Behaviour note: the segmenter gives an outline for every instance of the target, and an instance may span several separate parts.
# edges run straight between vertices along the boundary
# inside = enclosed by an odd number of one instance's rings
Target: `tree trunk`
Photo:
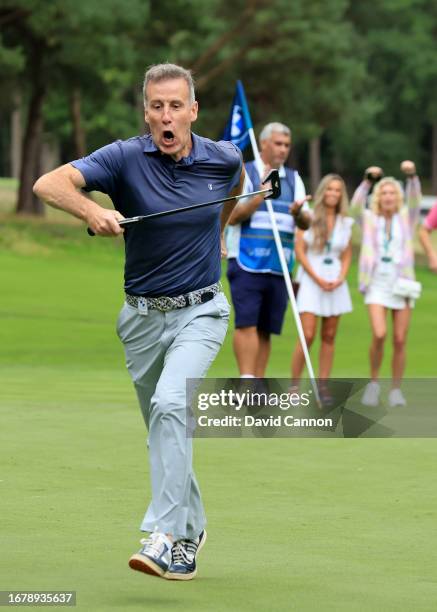
[[[437,195],[437,122],[432,123],[432,141],[431,164],[432,164],[431,171],[431,186],[433,195]]]
[[[46,85],[44,81],[43,66],[43,56],[42,49],[36,47],[31,68],[32,82],[32,92],[28,112],[26,129],[22,149],[22,160],[20,172],[20,184],[16,212],[24,214],[44,215],[44,206],[34,195],[32,190],[34,182],[38,177],[39,161],[38,157],[41,150],[41,143],[43,124],[43,118],[42,114],[43,104],[46,92]]]
[[[311,193],[314,194],[321,179],[321,150],[320,152],[321,144],[321,140],[320,136],[316,136],[310,140],[309,146],[310,150],[309,152],[310,156],[310,181]]]
[[[81,94],[80,90],[77,86],[72,93],[70,101],[70,109],[73,128],[73,137],[76,157],[79,158],[86,156],[86,138],[82,123],[81,110]]]
[[[14,105],[11,117],[11,131],[10,154],[10,173],[13,178],[19,179],[20,174],[22,147],[22,100],[20,92],[15,92],[13,99],[13,105]]]

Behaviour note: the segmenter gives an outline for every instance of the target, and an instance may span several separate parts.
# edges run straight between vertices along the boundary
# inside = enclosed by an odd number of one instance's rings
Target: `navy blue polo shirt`
[[[233,143],[223,141],[217,142],[192,134],[192,147],[190,155],[176,162],[157,148],[150,135],[135,137],[125,141],[117,141],[104,147],[81,159],[71,162],[83,175],[87,191],[97,190],[109,195],[116,209],[125,217],[144,215],[226,197],[239,181],[242,165],[241,153]],[[141,295],[151,297],[180,295],[213,284],[219,280],[221,272],[220,239],[220,216],[222,204],[212,206],[134,224],[125,228],[125,291],[132,295]]]

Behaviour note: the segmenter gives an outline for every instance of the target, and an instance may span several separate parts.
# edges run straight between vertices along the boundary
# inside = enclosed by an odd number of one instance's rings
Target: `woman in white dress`
[[[378,378],[383,356],[387,327],[387,312],[391,311],[393,322],[392,387],[388,398],[390,406],[406,405],[406,401],[400,389],[406,358],[406,341],[413,301],[394,293],[395,283],[399,278],[414,280],[413,232],[419,217],[421,194],[420,181],[416,174],[415,164],[408,160],[401,163],[401,169],[407,176],[405,197],[407,205],[404,205],[404,196],[401,186],[397,180],[391,177],[381,179],[376,185],[371,196],[370,209],[364,209],[372,182],[366,177],[353,195],[352,206],[359,209],[362,225],[362,245],[359,264],[360,290],[364,295],[369,314],[372,332],[372,340],[369,353],[371,381],[367,386],[362,398],[362,404],[375,407],[379,402],[380,388]],[[382,170],[376,166],[366,169],[365,177],[382,174]]]
[[[343,179],[335,174],[329,174],[323,178],[315,194],[313,215],[311,228],[305,232],[298,229],[295,248],[296,256],[301,265],[296,279],[300,282],[297,298],[297,304],[307,345],[310,347],[315,337],[319,318],[321,318],[321,344],[319,358],[319,377],[323,379],[329,378],[334,358],[334,345],[340,316],[353,310],[346,278],[352,258],[351,235],[353,219],[347,216],[348,200],[346,188]],[[299,380],[304,367],[304,356],[299,340],[293,354],[291,367],[293,380]]]

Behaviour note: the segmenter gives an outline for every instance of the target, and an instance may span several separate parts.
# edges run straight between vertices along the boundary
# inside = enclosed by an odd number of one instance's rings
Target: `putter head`
[[[272,193],[266,199],[277,199],[281,194],[281,190],[279,172],[277,169],[272,169],[261,184],[264,184],[270,181],[271,185]]]

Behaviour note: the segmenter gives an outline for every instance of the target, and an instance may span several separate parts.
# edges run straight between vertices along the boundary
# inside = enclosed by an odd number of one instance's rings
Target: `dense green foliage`
[[[422,176],[431,177],[431,145],[433,125],[437,139],[436,106],[437,76],[437,9],[434,0],[382,0],[373,6],[363,0],[236,0],[230,4],[215,0],[130,0],[124,3],[113,0],[55,0],[48,3],[41,0],[2,0],[0,7],[0,81],[4,94],[0,103],[0,113],[6,120],[14,105],[14,96],[20,92],[24,110],[42,81],[44,132],[61,145],[61,157],[65,161],[117,138],[126,138],[144,130],[140,89],[143,71],[148,64],[169,60],[179,62],[195,70],[201,111],[196,130],[215,139],[223,130],[237,77],[244,81],[256,128],[269,120],[281,120],[293,126],[295,145],[294,161],[304,175],[308,174],[308,142],[315,138],[321,139],[322,171],[338,170],[354,183],[370,163],[382,164],[390,174],[397,171],[400,159],[416,158]],[[8,172],[8,120],[0,128],[0,165]],[[73,111],[73,100],[81,102]]]

